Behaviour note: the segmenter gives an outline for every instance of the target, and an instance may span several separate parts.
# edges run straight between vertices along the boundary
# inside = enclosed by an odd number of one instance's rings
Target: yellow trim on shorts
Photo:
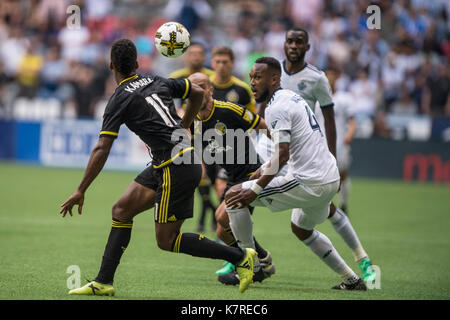
[[[158,215],[158,222],[161,223],[167,223],[167,218],[168,206],[170,194],[170,172],[168,167],[164,167],[166,168],[163,168],[163,174],[162,193]]]
[[[168,211],[170,194],[171,186],[171,180],[169,167],[165,167],[167,168],[164,168],[166,172],[166,178],[168,181],[167,192],[166,197],[165,210],[164,219],[164,223],[167,223],[168,221]]]

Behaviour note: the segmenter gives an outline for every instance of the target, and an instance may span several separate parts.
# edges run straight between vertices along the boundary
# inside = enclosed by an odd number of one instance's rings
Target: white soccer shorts
[[[253,206],[264,206],[268,208],[273,212],[277,212],[290,209],[294,209],[292,213],[291,220],[294,224],[305,230],[311,230],[317,225],[322,223],[328,218],[330,202],[339,189],[339,180],[329,183],[321,185],[304,185],[289,174],[285,176],[276,176],[251,204]],[[257,180],[250,180],[242,184],[242,188],[249,189],[255,184]]]

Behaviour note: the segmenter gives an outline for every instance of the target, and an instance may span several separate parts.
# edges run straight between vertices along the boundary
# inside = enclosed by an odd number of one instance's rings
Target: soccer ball
[[[186,28],[181,24],[177,22],[167,22],[160,26],[157,31],[155,35],[155,45],[158,51],[163,55],[167,57],[175,58],[180,56],[186,51],[190,44],[190,35]]]

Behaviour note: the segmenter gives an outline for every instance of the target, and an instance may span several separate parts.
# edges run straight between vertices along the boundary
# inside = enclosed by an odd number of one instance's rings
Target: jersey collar
[[[286,60],[283,60],[282,65],[283,69],[286,74],[290,76],[300,72],[307,66],[307,63],[305,62],[304,66],[299,70],[293,73],[289,73],[286,68]]]
[[[121,81],[118,85],[119,86],[125,82],[129,80],[137,78],[139,76],[136,74],[134,75],[129,77]]]
[[[270,99],[269,100],[268,104],[271,104],[274,98],[276,93],[281,90],[283,89],[280,87],[274,91]]]
[[[227,83],[223,84],[218,84],[215,82],[216,76],[216,74],[215,74],[211,76],[211,81],[214,87],[220,89],[225,89],[233,85],[234,81],[233,80],[233,75]]]

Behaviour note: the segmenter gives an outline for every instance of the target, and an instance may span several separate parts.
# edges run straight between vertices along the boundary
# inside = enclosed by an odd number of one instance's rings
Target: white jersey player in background
[[[348,201],[350,190],[350,184],[349,169],[352,161],[351,154],[351,143],[354,137],[356,130],[356,121],[354,115],[354,109],[352,106],[353,102],[351,94],[342,90],[337,90],[336,83],[340,75],[340,71],[336,68],[330,67],[326,69],[326,75],[329,81],[333,96],[335,120],[336,124],[336,158],[341,180],[341,183],[339,195],[339,206],[348,216]]]
[[[328,219],[330,202],[339,189],[340,179],[335,157],[330,152],[323,134],[310,107],[299,95],[292,91],[280,88],[281,65],[275,58],[266,57],[257,59],[250,73],[250,82],[256,101],[268,103],[265,112],[265,119],[275,146],[275,151],[271,159],[258,169],[247,182],[234,186],[224,195],[232,231],[240,246],[254,248],[253,235],[253,224],[248,206],[265,206],[274,212],[301,207],[292,224],[296,229],[296,236],[307,246],[327,265],[342,278],[342,283],[332,288],[342,290],[366,290],[365,284],[345,262],[325,235],[313,228]],[[287,173],[283,176],[277,175],[281,168],[287,165]]]

